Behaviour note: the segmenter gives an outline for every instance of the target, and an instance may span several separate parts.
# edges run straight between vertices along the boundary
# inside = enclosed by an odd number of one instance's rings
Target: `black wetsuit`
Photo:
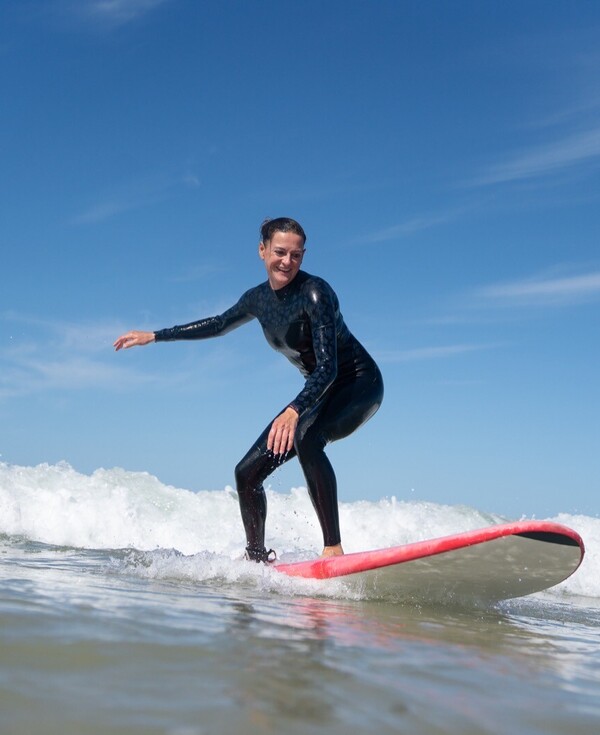
[[[263,550],[266,503],[263,482],[282,463],[295,456],[299,459],[322,530],[325,547],[340,544],[336,478],[324,451],[327,443],[347,436],[372,416],[380,406],[383,396],[383,381],[378,367],[364,348],[349,331],[340,313],[338,299],[332,288],[322,279],[300,270],[292,282],[279,290],[273,290],[268,281],[247,291],[234,306],[221,315],[155,332],[156,341],[204,339],[225,334],[254,318],[258,320],[270,345],[289,359],[307,377],[304,387],[290,404],[299,414],[293,449],[286,454],[277,456],[267,450],[267,439],[271,425],[266,428],[236,468],[235,473],[238,496],[249,549]]]

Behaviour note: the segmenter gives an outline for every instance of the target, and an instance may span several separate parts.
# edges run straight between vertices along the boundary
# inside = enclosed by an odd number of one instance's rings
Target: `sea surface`
[[[585,734],[600,733],[600,518],[562,514],[550,520],[570,526],[583,537],[587,551],[583,564],[569,580],[547,592],[485,608],[459,603],[416,606],[366,598],[346,581],[317,582],[288,578],[264,566],[240,561],[243,548],[237,499],[233,489],[194,492],[165,485],[151,475],[110,468],[85,476],[64,464],[27,467],[0,464],[0,735],[143,735],[363,734]],[[347,552],[417,541],[510,520],[465,507],[400,501],[389,497],[376,502],[341,503],[341,523]],[[320,551],[318,527],[305,490],[296,487],[287,493],[269,491],[268,541],[285,561],[313,557]]]

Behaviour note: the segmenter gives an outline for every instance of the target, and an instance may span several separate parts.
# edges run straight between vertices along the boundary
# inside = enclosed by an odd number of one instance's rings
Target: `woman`
[[[247,540],[246,557],[257,562],[272,562],[276,556],[272,549],[267,551],[264,544],[266,511],[266,501],[263,482],[278,466],[297,455],[305,476],[309,493],[323,533],[324,545],[322,556],[343,555],[339,526],[336,477],[324,451],[326,444],[349,435],[376,412],[383,398],[383,381],[378,367],[364,348],[349,331],[342,318],[336,294],[325,281],[300,270],[305,250],[306,235],[298,222],[289,218],[265,220],[261,228],[259,255],[265,264],[268,280],[244,293],[238,303],[221,315],[155,332],[130,331],[114,342],[115,350],[162,341],[201,339],[222,335],[255,318],[260,322],[268,343],[298,367],[306,379],[303,389],[266,428],[235,469],[235,477],[241,512]]]

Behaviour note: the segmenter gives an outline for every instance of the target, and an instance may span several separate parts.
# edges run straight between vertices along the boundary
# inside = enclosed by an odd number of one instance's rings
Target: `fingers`
[[[287,453],[292,449],[294,442],[294,438],[298,417],[297,413],[291,409],[287,409],[283,413],[274,420],[269,433],[267,441],[267,448],[276,455],[281,455]]]
[[[131,331],[119,337],[113,344],[116,352],[122,349],[127,349],[137,345],[145,345],[154,340],[154,332],[149,332]]]
[[[113,347],[114,347],[116,351],[118,351],[124,347],[127,340],[127,339],[126,335],[124,335],[120,337],[113,343]]]
[[[126,349],[135,345],[136,343],[136,332],[130,332],[121,336],[115,341],[113,345],[116,351],[118,351],[122,349]]]
[[[268,441],[268,449],[272,451],[275,455],[282,455],[289,451],[293,445],[293,433],[284,427],[276,427],[272,426]]]

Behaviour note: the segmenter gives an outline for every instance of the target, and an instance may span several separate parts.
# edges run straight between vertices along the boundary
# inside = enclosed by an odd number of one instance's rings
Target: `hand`
[[[154,332],[136,331],[131,331],[119,337],[113,344],[115,351],[119,351],[121,349],[127,349],[136,346],[146,345],[147,344],[155,341],[155,337]]]
[[[298,421],[298,413],[292,408],[288,406],[273,422],[268,437],[267,444],[267,448],[276,455],[281,455],[287,453],[293,447],[295,431]]]

